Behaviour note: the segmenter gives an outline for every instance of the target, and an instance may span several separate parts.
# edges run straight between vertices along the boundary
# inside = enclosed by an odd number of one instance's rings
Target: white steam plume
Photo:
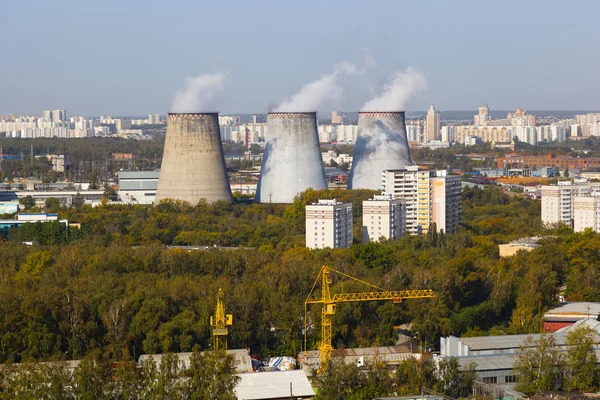
[[[335,64],[332,72],[321,76],[321,78],[302,87],[300,91],[283,101],[272,111],[279,112],[306,112],[317,111],[322,104],[327,101],[336,102],[343,96],[343,89],[338,85],[338,81],[342,76],[355,75],[362,75],[369,67],[375,63],[367,50],[362,49],[364,64],[361,69],[351,62],[345,61]]]
[[[187,77],[185,81],[185,87],[176,92],[170,111],[177,113],[190,113],[206,111],[214,111],[205,109],[210,106],[210,102],[213,98],[223,87],[225,79],[225,74],[220,73],[214,74],[202,74],[195,77]]]
[[[400,71],[396,71],[393,80],[389,83],[385,85],[381,94],[366,103],[361,109],[361,111],[397,111],[404,110],[405,104],[408,98],[414,93],[426,89],[427,86],[424,75],[419,72],[410,66],[404,72]]]

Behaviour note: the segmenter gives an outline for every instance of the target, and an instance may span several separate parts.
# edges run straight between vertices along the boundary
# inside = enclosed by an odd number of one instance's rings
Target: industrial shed
[[[240,380],[235,389],[238,400],[269,400],[288,399],[292,398],[297,399],[312,399],[314,396],[314,391],[309,381],[305,372],[301,370],[294,370],[290,371],[281,371],[239,374]]]
[[[419,359],[421,355],[417,353],[413,353],[409,347],[403,346],[390,346],[386,347],[353,348],[347,349],[334,349],[332,356],[332,360],[341,359],[347,364],[355,363],[359,366],[363,366],[368,363],[375,361],[384,362],[390,366],[395,366],[408,359],[413,358]],[[300,361],[302,369],[309,374],[318,369],[320,363],[319,350],[310,350],[305,353],[301,353],[297,356]]]
[[[234,357],[235,372],[238,373],[252,372],[252,362],[247,349],[239,349],[237,350],[229,350],[226,352]],[[189,352],[184,353],[175,353],[179,360],[179,366],[180,370],[187,369],[190,364],[190,358],[193,353]],[[143,355],[139,357],[138,364],[141,368],[151,357],[159,368],[160,366],[163,354],[156,354],[152,355]]]

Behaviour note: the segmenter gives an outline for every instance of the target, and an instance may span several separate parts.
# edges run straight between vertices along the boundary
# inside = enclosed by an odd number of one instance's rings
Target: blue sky
[[[526,109],[600,109],[600,25],[598,21],[600,1],[373,1],[305,1],[97,0],[0,0],[3,17],[0,23],[0,113],[37,113],[46,108],[66,108],[71,115],[137,115],[168,112],[176,90],[182,87],[185,77],[204,73],[227,72],[227,79],[223,92],[214,100],[214,109],[224,113],[260,113],[299,90],[305,84],[332,70],[333,64],[345,60],[361,63],[360,48],[367,48],[378,63],[363,76],[343,78],[344,96],[335,108],[353,112],[374,96],[395,70],[412,66],[425,74],[429,88],[408,100],[406,110],[425,110],[431,102],[440,110],[474,110],[486,101],[492,109],[514,109],[518,105]]]

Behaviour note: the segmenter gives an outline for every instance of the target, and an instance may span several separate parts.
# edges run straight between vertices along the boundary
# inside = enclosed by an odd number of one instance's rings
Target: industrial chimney
[[[365,189],[380,190],[382,186],[382,171],[388,169],[399,169],[412,164],[406,131],[404,112],[359,112],[358,121],[358,132],[348,186],[348,189]]]
[[[327,184],[320,150],[315,112],[273,112],[268,114],[267,121],[267,140],[263,157],[260,177],[257,188],[256,201],[263,203],[292,203],[297,194],[311,188],[316,190],[327,189]]]
[[[194,205],[204,198],[209,203],[221,200],[232,201],[232,196],[225,165],[218,121],[218,113],[168,113],[167,130],[155,204],[166,198],[185,201]]]

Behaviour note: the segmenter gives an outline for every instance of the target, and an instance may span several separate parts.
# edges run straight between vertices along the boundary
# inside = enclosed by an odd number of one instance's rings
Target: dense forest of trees
[[[190,351],[196,343],[205,350],[210,344],[208,319],[213,310],[218,287],[225,291],[228,311],[235,315],[235,323],[230,330],[230,347],[247,348],[260,355],[296,355],[301,349],[303,302],[321,265],[326,265],[389,289],[433,288],[438,296],[431,300],[417,300],[396,305],[390,303],[344,304],[339,307],[334,326],[334,345],[340,347],[394,344],[393,325],[412,321],[428,347],[436,348],[440,335],[482,334],[486,332],[526,333],[539,331],[542,313],[556,302],[558,286],[568,282],[567,295],[576,300],[600,301],[596,260],[600,239],[595,233],[573,234],[572,230],[560,228],[535,251],[500,260],[497,244],[519,237],[544,233],[539,221],[539,202],[509,197],[494,188],[465,190],[464,197],[465,228],[453,235],[434,234],[423,237],[409,236],[385,243],[355,244],[352,248],[310,251],[304,247],[304,204],[317,198],[334,197],[355,203],[355,237],[360,237],[360,201],[372,195],[370,191],[308,191],[292,205],[259,204],[241,205],[219,203],[192,206],[170,201],[156,207],[115,205],[92,208],[84,206],[59,211],[61,217],[81,224],[81,229],[66,230],[57,223],[33,224],[9,231],[0,249],[0,320],[0,361],[48,360],[79,357],[98,349],[110,359],[119,360],[125,347],[132,357],[145,353]],[[309,348],[317,347],[319,312],[315,307],[310,316],[316,325],[309,333]],[[335,281],[334,290],[365,290],[348,281]],[[171,244],[208,246],[206,251],[164,247]],[[41,246],[28,247],[20,243],[25,240],[38,240]]]

